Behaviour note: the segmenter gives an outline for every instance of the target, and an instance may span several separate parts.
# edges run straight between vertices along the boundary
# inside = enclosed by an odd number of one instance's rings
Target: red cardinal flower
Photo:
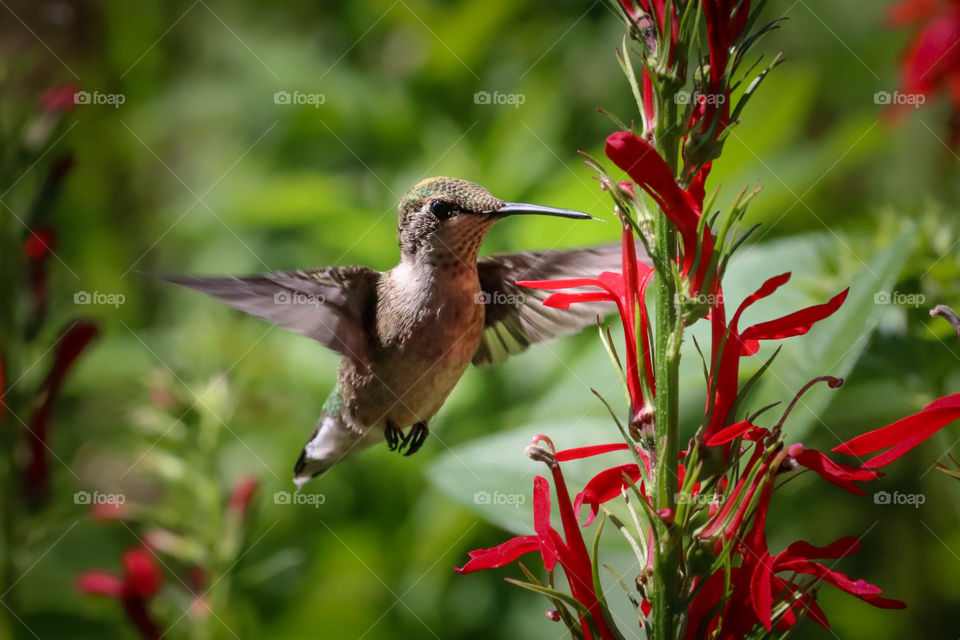
[[[259,481],[256,477],[247,475],[239,478],[235,481],[228,503],[227,508],[228,513],[232,514],[238,517],[242,517],[246,514],[253,496],[259,487]]]
[[[39,108],[41,112],[48,113],[65,113],[74,109],[76,105],[75,94],[80,91],[80,87],[73,84],[64,84],[50,87],[42,94],[39,100]]]
[[[624,328],[625,339],[626,379],[634,418],[640,415],[644,408],[653,402],[653,398],[644,399],[637,355],[637,332],[636,311],[639,306],[640,318],[640,344],[648,387],[653,393],[654,385],[652,354],[650,347],[650,321],[644,301],[646,288],[653,274],[651,267],[637,260],[635,244],[631,227],[624,222],[622,234],[622,273],[605,272],[594,278],[578,278],[537,281],[517,281],[518,286],[530,288],[551,290],[586,287],[597,287],[600,291],[564,293],[555,293],[546,298],[542,304],[549,307],[566,309],[574,303],[607,301],[616,303]]]
[[[901,419],[885,427],[858,436],[834,448],[833,451],[857,456],[861,456],[879,451],[883,449],[888,450],[867,460],[861,467],[868,469],[874,469],[883,467],[898,459],[947,425],[960,418],[960,392],[937,399],[929,404],[920,412]]]
[[[742,33],[749,15],[750,7],[750,0],[703,0],[702,4],[706,23],[709,54],[709,70],[708,95],[704,97],[704,103],[702,119],[702,130],[705,131],[713,127],[713,137],[717,138],[729,124],[729,90],[726,74],[732,48]]]
[[[54,361],[41,389],[41,402],[31,417],[29,424],[31,455],[27,468],[25,489],[31,500],[44,499],[47,493],[48,473],[48,461],[47,457],[49,430],[49,425],[55,403],[58,398],[67,374],[77,359],[96,337],[99,331],[95,324],[85,321],[76,321],[61,336],[56,345]]]
[[[605,151],[607,156],[649,194],[680,233],[683,246],[683,276],[691,278],[690,294],[694,296],[699,294],[713,254],[714,241],[709,229],[705,225],[702,236],[698,237],[697,232],[703,204],[703,183],[706,173],[693,191],[684,190],[677,183],[670,168],[653,146],[629,132],[622,131],[613,133],[607,138]]]
[[[532,457],[546,462],[551,469],[561,518],[563,536],[553,528],[550,518],[550,484],[544,477],[536,476],[534,483],[534,535],[515,537],[493,548],[476,550],[469,553],[470,560],[462,567],[453,569],[459,573],[464,574],[483,569],[501,567],[528,553],[539,551],[546,571],[552,571],[558,562],[563,568],[573,596],[590,613],[591,623],[581,616],[580,622],[584,639],[594,638],[589,629],[594,628],[603,640],[611,640],[615,638],[606,619],[606,614],[594,588],[592,563],[577,520],[552,442],[546,436],[536,436],[527,453]],[[540,442],[546,443],[550,451],[540,448]]]
[[[890,609],[906,607],[902,602],[882,597],[881,589],[863,580],[854,580],[842,573],[813,560],[816,559],[837,559],[853,554],[861,548],[857,538],[843,538],[825,547],[816,547],[804,541],[795,542],[775,556],[769,552],[765,532],[766,519],[774,484],[771,469],[765,465],[756,482],[762,486],[750,529],[742,538],[735,539],[734,555],[741,557],[741,565],[730,570],[730,583],[733,589],[723,606],[722,618],[715,613],[724,593],[716,573],[712,575],[692,603],[690,623],[694,632],[721,627],[716,637],[725,640],[738,640],[747,636],[758,623],[769,631],[775,627],[779,630],[790,629],[803,613],[829,630],[828,620],[815,602],[815,585],[821,581],[835,586],[877,607]],[[688,630],[687,638],[703,637]],[[780,573],[789,574],[788,578],[780,577]],[[804,580],[802,576],[809,576],[813,579]]]
[[[906,50],[901,65],[901,84],[903,92],[917,96],[930,97],[938,93],[945,93],[951,102],[955,112],[951,124],[950,146],[956,147],[960,142],[960,49],[956,45],[960,35],[960,0],[911,0],[897,4],[890,9],[889,18],[892,26],[901,26],[915,22],[923,23]]]
[[[844,290],[825,303],[806,308],[774,320],[753,325],[741,332],[737,326],[744,311],[756,302],[772,294],[780,287],[789,281],[791,274],[785,273],[769,279],[757,290],[742,302],[728,325],[725,321],[723,300],[710,311],[710,318],[713,330],[713,344],[708,403],[710,418],[704,437],[709,442],[726,424],[729,412],[736,400],[738,389],[739,358],[757,353],[760,340],[777,340],[804,334],[816,323],[828,317],[837,311],[845,300],[848,290]]]
[[[137,629],[144,640],[159,640],[161,633],[158,626],[149,614],[148,603],[158,592],[162,583],[162,572],[152,554],[143,548],[135,548],[124,552],[122,557],[123,575],[118,575],[103,571],[88,571],[77,576],[76,586],[79,591],[86,594],[107,596],[121,601],[128,618]]]

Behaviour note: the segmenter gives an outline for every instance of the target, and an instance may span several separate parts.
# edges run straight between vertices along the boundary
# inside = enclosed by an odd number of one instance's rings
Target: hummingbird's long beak
[[[597,219],[590,215],[579,211],[522,203],[517,203],[507,202],[500,208],[492,211],[486,212],[492,215],[503,217],[514,215],[544,215],[562,217],[572,219]]]

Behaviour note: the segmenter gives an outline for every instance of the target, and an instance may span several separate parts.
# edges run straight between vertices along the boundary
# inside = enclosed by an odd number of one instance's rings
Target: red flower
[[[27,260],[27,269],[31,295],[30,312],[31,323],[33,328],[39,325],[45,315],[48,299],[48,281],[47,262],[55,250],[56,244],[56,236],[50,227],[41,225],[34,229],[30,230],[23,244],[23,252]]]
[[[894,5],[889,14],[892,26],[902,26],[908,23],[920,21],[925,22],[908,47],[904,55],[901,67],[901,86],[905,93],[928,97],[940,92],[945,92],[952,103],[955,112],[960,112],[960,47],[956,46],[960,33],[960,3],[956,0],[911,0]],[[954,113],[950,142],[954,147],[960,142],[960,113]]]
[[[744,311],[757,301],[772,294],[790,279],[790,272],[769,279],[756,291],[742,302],[728,325],[726,323],[722,299],[709,313],[713,331],[713,343],[710,377],[710,394],[708,398],[708,410],[710,417],[704,438],[708,443],[726,424],[729,412],[736,400],[738,389],[739,358],[757,353],[760,340],[776,340],[804,334],[816,323],[828,317],[838,310],[845,300],[848,290],[844,290],[825,303],[809,307],[776,319],[751,326],[741,332],[738,327],[740,318]]]
[[[638,21],[640,27],[649,26],[652,21],[656,21],[650,26],[654,26],[657,32],[662,35],[665,27],[666,9],[666,0],[620,0],[620,4],[634,20]],[[674,49],[677,43],[679,35],[679,21],[676,6],[671,5],[671,19],[670,24],[671,28],[669,40],[669,59],[672,63]],[[648,21],[645,25],[644,20]]]
[[[809,468],[828,481],[855,494],[864,495],[865,491],[854,483],[860,481],[868,481],[876,479],[882,475],[881,473],[847,465],[835,462],[819,451],[804,448],[802,444],[792,444],[788,449],[789,456],[802,466]]]
[[[885,427],[858,436],[834,448],[833,451],[858,456],[869,454],[884,449],[888,450],[867,460],[861,467],[868,469],[880,468],[898,459],[942,428],[960,418],[960,392],[937,399],[929,404],[920,412],[901,419]]]
[[[881,589],[862,580],[854,580],[842,573],[812,560],[842,558],[858,551],[861,546],[856,538],[843,538],[825,547],[816,547],[804,541],[795,542],[775,556],[769,553],[765,532],[767,513],[774,484],[766,464],[755,483],[763,485],[754,513],[751,528],[743,537],[736,540],[734,552],[742,558],[741,566],[731,569],[730,578],[733,590],[723,606],[722,625],[716,616],[711,616],[724,592],[717,583],[717,574],[712,575],[691,606],[691,625],[702,630],[705,623],[710,630],[721,624],[717,639],[732,640],[744,638],[759,623],[770,632],[775,625],[779,631],[791,628],[802,612],[829,630],[827,618],[816,604],[814,586],[821,581],[833,585],[879,608],[905,608],[904,603],[881,596]],[[804,575],[814,577],[814,582],[796,580]],[[782,611],[778,620],[773,615],[776,610]],[[780,572],[789,574],[788,578],[779,577]],[[699,637],[690,635],[689,628],[687,638]]]
[[[602,291],[595,291],[552,294],[543,301],[544,306],[566,309],[573,303],[607,301],[616,303],[624,327],[625,341],[626,377],[628,390],[631,400],[633,417],[637,418],[648,404],[652,403],[652,398],[644,399],[637,355],[636,312],[639,305],[640,317],[640,343],[649,390],[654,391],[653,363],[649,337],[650,331],[649,317],[644,301],[645,291],[653,272],[652,268],[637,260],[635,244],[631,227],[624,222],[622,233],[622,274],[603,272],[596,278],[578,278],[537,281],[517,281],[518,286],[530,288],[551,290],[586,287],[596,287]]]
[[[704,97],[702,121],[702,132],[714,127],[713,138],[719,137],[729,123],[729,89],[726,76],[731,50],[743,31],[750,11],[750,0],[703,0],[702,4],[707,31],[709,55],[709,70],[708,95]]]
[[[691,278],[690,295],[698,294],[713,254],[714,242],[709,230],[705,225],[702,237],[698,238],[697,231],[702,205],[702,182],[696,195],[680,188],[667,164],[652,145],[628,132],[620,131],[612,134],[607,138],[605,151],[607,156],[649,194],[680,233],[683,245],[683,276]],[[690,274],[696,263],[696,274]]]
[[[593,626],[581,616],[580,622],[583,634],[586,639],[592,638],[590,627],[594,626],[603,640],[610,640],[614,638],[594,587],[592,562],[582,535],[552,443],[546,436],[536,436],[528,452],[531,457],[545,461],[551,469],[562,523],[563,536],[553,528],[550,518],[550,484],[544,477],[536,476],[534,483],[534,535],[515,537],[493,548],[476,550],[469,553],[470,560],[462,567],[453,569],[459,573],[464,574],[483,569],[501,567],[528,553],[539,551],[546,571],[552,571],[558,562],[564,570],[572,595],[591,615]],[[548,445],[550,452],[539,447],[541,441]]]
[[[76,321],[65,331],[57,341],[53,364],[41,388],[41,402],[31,417],[29,424],[31,454],[26,473],[26,490],[29,497],[36,500],[45,498],[47,492],[48,472],[48,461],[47,457],[49,430],[49,424],[53,409],[67,374],[76,360],[98,334],[99,330],[95,324],[85,321]]]
[[[80,87],[73,84],[64,84],[50,87],[42,94],[39,100],[39,110],[46,113],[65,113],[71,111],[76,105],[75,94],[80,91]]]
[[[152,554],[142,548],[135,548],[124,552],[122,558],[123,574],[119,576],[105,571],[88,571],[77,576],[76,587],[82,593],[112,597],[121,601],[128,618],[145,640],[159,640],[161,633],[159,628],[150,615],[148,609],[148,603],[158,592],[162,583],[162,573]]]
[[[253,496],[259,487],[259,481],[256,477],[247,475],[239,478],[235,481],[231,494],[228,501],[227,512],[238,517],[243,517],[246,513]]]

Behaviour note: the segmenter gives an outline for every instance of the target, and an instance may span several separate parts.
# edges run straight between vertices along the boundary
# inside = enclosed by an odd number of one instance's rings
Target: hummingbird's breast
[[[364,426],[383,425],[389,420],[402,427],[429,420],[435,415],[474,357],[483,334],[485,309],[475,265],[467,263],[440,268],[403,262],[385,274],[378,292],[377,315],[377,336],[379,343],[373,354],[370,373],[354,380],[355,397],[350,408],[358,422]]]

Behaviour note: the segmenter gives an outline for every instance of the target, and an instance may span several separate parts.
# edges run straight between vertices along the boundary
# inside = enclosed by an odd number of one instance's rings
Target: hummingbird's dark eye
[[[430,203],[430,211],[435,217],[441,220],[449,218],[453,208],[452,204],[448,202],[440,200],[435,200]]]

